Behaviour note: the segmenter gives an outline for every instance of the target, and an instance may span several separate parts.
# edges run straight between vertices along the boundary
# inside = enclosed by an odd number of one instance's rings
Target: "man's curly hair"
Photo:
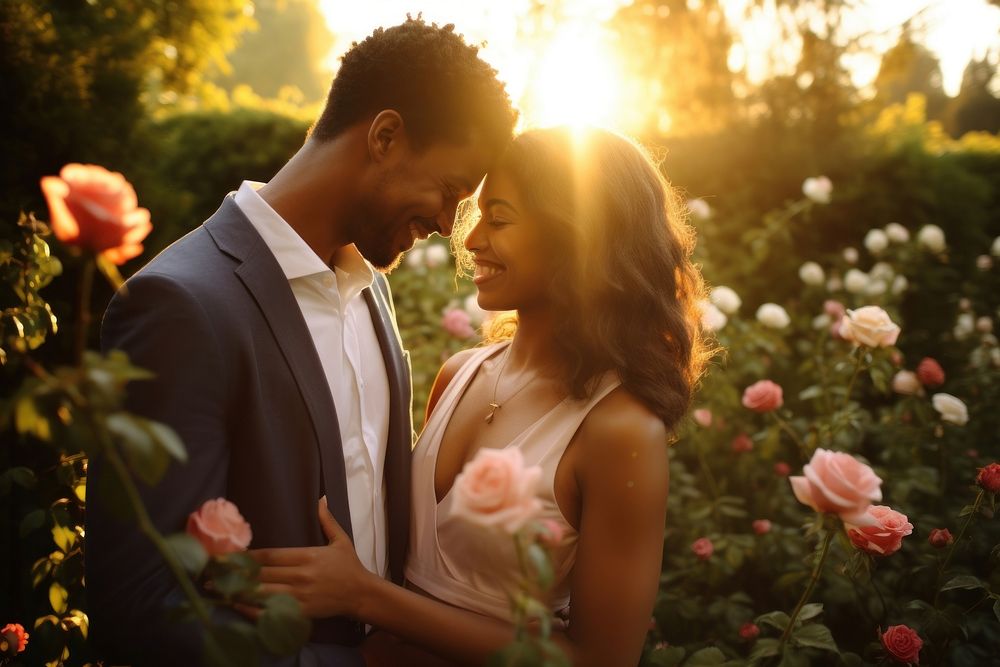
[[[372,35],[359,43],[355,42],[343,57],[341,66],[333,81],[324,110],[311,132],[314,139],[324,141],[334,138],[348,127],[387,109],[395,110],[403,117],[408,137],[419,150],[437,141],[464,142],[474,130],[479,133],[489,146],[498,151],[511,139],[517,113],[512,107],[505,85],[497,79],[497,72],[478,56],[478,47],[466,44],[451,24],[440,26],[407,15],[406,22],[393,27],[376,29]]]

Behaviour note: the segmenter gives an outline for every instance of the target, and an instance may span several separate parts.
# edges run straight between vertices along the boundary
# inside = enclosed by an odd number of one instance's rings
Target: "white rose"
[[[895,274],[895,272],[890,264],[881,260],[875,264],[869,271],[869,275],[873,278],[877,279],[888,280],[892,278]]]
[[[943,421],[961,426],[968,422],[968,410],[965,404],[959,399],[947,393],[937,393],[932,396],[932,404],[934,408],[940,415]]]
[[[857,269],[850,269],[846,274],[844,280],[845,289],[852,294],[858,294],[863,292],[866,288],[869,282],[869,276],[865,273]]]
[[[706,220],[710,218],[712,213],[710,206],[707,202],[700,198],[688,200],[688,207],[691,214],[694,218],[701,220]]]
[[[921,228],[918,233],[917,239],[920,244],[932,252],[939,253],[943,251],[946,247],[945,235],[942,229],[935,225],[929,224]]]
[[[471,323],[477,327],[482,324],[487,314],[487,312],[479,306],[477,294],[472,294],[465,298],[463,305],[464,310],[469,314]]]
[[[866,306],[855,310],[848,309],[845,316],[841,320],[839,332],[841,337],[856,344],[874,348],[890,346],[895,344],[900,332],[900,327],[894,323],[884,309],[876,306]]]
[[[843,287],[843,283],[841,279],[838,275],[834,274],[827,281],[826,285],[827,291],[831,292],[835,292],[840,291]]]
[[[885,293],[888,288],[886,281],[879,279],[870,281],[864,290],[867,295],[872,296],[877,296]]]
[[[825,279],[825,275],[821,266],[815,262],[810,261],[803,264],[799,270],[799,278],[806,284],[812,286],[817,286],[823,284]]]
[[[908,281],[906,277],[902,275],[898,275],[893,279],[892,284],[891,290],[893,295],[899,295],[906,291],[908,287]]]
[[[736,313],[741,306],[742,302],[740,298],[735,291],[728,287],[724,286],[719,286],[712,289],[710,293],[710,301],[724,313],[731,315]]]
[[[981,271],[987,271],[991,269],[993,265],[992,258],[988,255],[984,255],[977,256],[976,263],[977,268]]]
[[[871,229],[866,235],[863,242],[867,250],[874,255],[878,255],[888,247],[889,243],[889,239],[886,233],[880,229]]]
[[[908,241],[910,237],[909,231],[901,224],[893,222],[888,224],[885,228],[885,232],[889,240],[895,243],[904,243]]]
[[[957,319],[956,324],[953,330],[953,333],[958,340],[964,340],[974,332],[975,328],[975,321],[973,315],[970,313],[966,312],[960,314]]]
[[[804,180],[802,187],[802,191],[805,196],[814,202],[818,203],[825,204],[830,202],[833,185],[829,178],[825,176],[811,177]]]
[[[991,254],[996,257],[1000,257],[1000,235],[994,239],[991,248]]]
[[[405,260],[406,266],[412,269],[423,268],[425,259],[424,256],[425,252],[424,248],[419,246],[413,248],[406,253]]]
[[[959,307],[961,311],[967,311],[971,309],[971,300],[965,297],[962,297],[959,302]]]
[[[827,313],[823,313],[813,318],[812,323],[812,327],[817,330],[826,330],[832,323],[832,319]]]
[[[846,247],[843,251],[842,255],[846,262],[850,264],[856,264],[859,258],[859,254],[856,248],[850,247]]]
[[[756,319],[762,324],[768,327],[778,329],[784,329],[790,324],[790,318],[785,309],[778,304],[770,303],[765,303],[760,306],[756,313]]]
[[[728,321],[727,315],[712,303],[704,300],[699,303],[701,310],[701,320],[703,328],[710,331],[718,331],[722,329]]]
[[[897,393],[905,395],[916,395],[922,392],[922,386],[916,373],[908,370],[901,370],[895,374],[892,380],[892,389]]]
[[[991,333],[993,329],[993,323],[991,319],[986,316],[982,316],[977,319],[975,325],[976,330],[981,333]]]
[[[427,268],[435,268],[442,265],[448,260],[449,252],[443,245],[436,243],[428,246],[425,253],[425,260]]]

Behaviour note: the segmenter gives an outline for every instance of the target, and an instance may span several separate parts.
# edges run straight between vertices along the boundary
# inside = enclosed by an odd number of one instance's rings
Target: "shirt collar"
[[[291,280],[303,277],[334,272],[337,278],[338,288],[342,296],[348,298],[371,286],[374,280],[374,271],[353,244],[342,247],[335,254],[333,259],[335,272],[314,252],[298,234],[256,191],[264,184],[252,181],[244,181],[235,195],[235,201],[253,225],[275,257],[287,279]]]

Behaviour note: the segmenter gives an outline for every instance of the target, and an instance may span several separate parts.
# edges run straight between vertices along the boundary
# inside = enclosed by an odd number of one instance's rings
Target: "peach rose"
[[[923,642],[917,633],[906,625],[889,626],[880,636],[881,643],[889,655],[896,660],[908,664],[919,664],[919,653]]]
[[[892,322],[885,310],[877,306],[866,306],[855,310],[848,309],[840,324],[840,336],[846,340],[868,347],[887,347],[895,344],[900,332],[900,327]]]
[[[472,460],[467,463],[455,481],[455,497],[452,511],[454,515],[484,526],[500,528],[513,535],[541,512],[541,504],[536,495],[537,488],[541,475],[541,468],[537,466],[525,467],[521,450],[513,447],[505,449],[481,449]]]
[[[922,384],[928,387],[936,387],[944,384],[945,378],[945,374],[943,369],[935,359],[926,356],[918,365],[916,372],[917,376]]]
[[[68,245],[79,246],[100,254],[113,263],[120,265],[143,252],[141,242],[152,229],[149,210],[137,206],[137,197],[133,187],[119,172],[111,172],[99,166],[72,163],[64,166],[58,176],[46,176],[41,179],[41,188],[49,206],[52,229],[57,238]]]
[[[882,505],[870,506],[866,513],[869,525],[860,526],[846,525],[849,538],[855,547],[873,555],[886,556],[896,552],[900,549],[903,537],[910,535],[913,530],[913,526],[904,514]]]
[[[471,316],[464,309],[458,308],[451,308],[445,312],[442,318],[441,325],[444,330],[455,338],[462,339],[466,339],[471,337],[476,333],[471,324]]]
[[[803,476],[791,476],[790,480],[796,499],[819,512],[834,513],[839,515],[841,519],[857,526],[870,524],[865,514],[872,502],[882,499],[880,487],[882,481],[871,468],[848,454],[819,448],[814,453],[809,463],[804,466]]]
[[[691,546],[692,552],[696,555],[699,560],[706,561],[710,559],[714,551],[714,546],[710,539],[705,536],[694,541]]]
[[[0,636],[9,644],[8,655],[12,654],[15,655],[24,651],[28,643],[29,635],[21,624],[15,623],[4,625],[0,632]]]
[[[742,398],[742,406],[759,413],[764,413],[773,411],[781,407],[783,403],[783,395],[782,388],[777,384],[769,380],[760,380],[745,389]]]
[[[252,539],[252,530],[234,503],[222,498],[207,501],[196,511],[191,513],[188,518],[186,532],[198,540],[210,556],[218,556],[246,550]]]
[[[906,370],[900,370],[894,376],[891,383],[892,388],[896,393],[904,395],[917,395],[922,393],[922,385],[916,373]]]

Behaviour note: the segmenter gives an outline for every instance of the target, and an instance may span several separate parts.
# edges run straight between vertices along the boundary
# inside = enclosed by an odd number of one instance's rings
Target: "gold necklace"
[[[497,401],[497,390],[513,344],[512,341],[505,350],[494,386],[492,394],[492,398],[489,404],[490,411],[485,418],[486,424],[491,424],[495,417],[497,411],[501,408],[502,404]],[[507,403],[530,384],[533,378],[529,378],[529,380],[523,384],[515,391],[502,402]]]

